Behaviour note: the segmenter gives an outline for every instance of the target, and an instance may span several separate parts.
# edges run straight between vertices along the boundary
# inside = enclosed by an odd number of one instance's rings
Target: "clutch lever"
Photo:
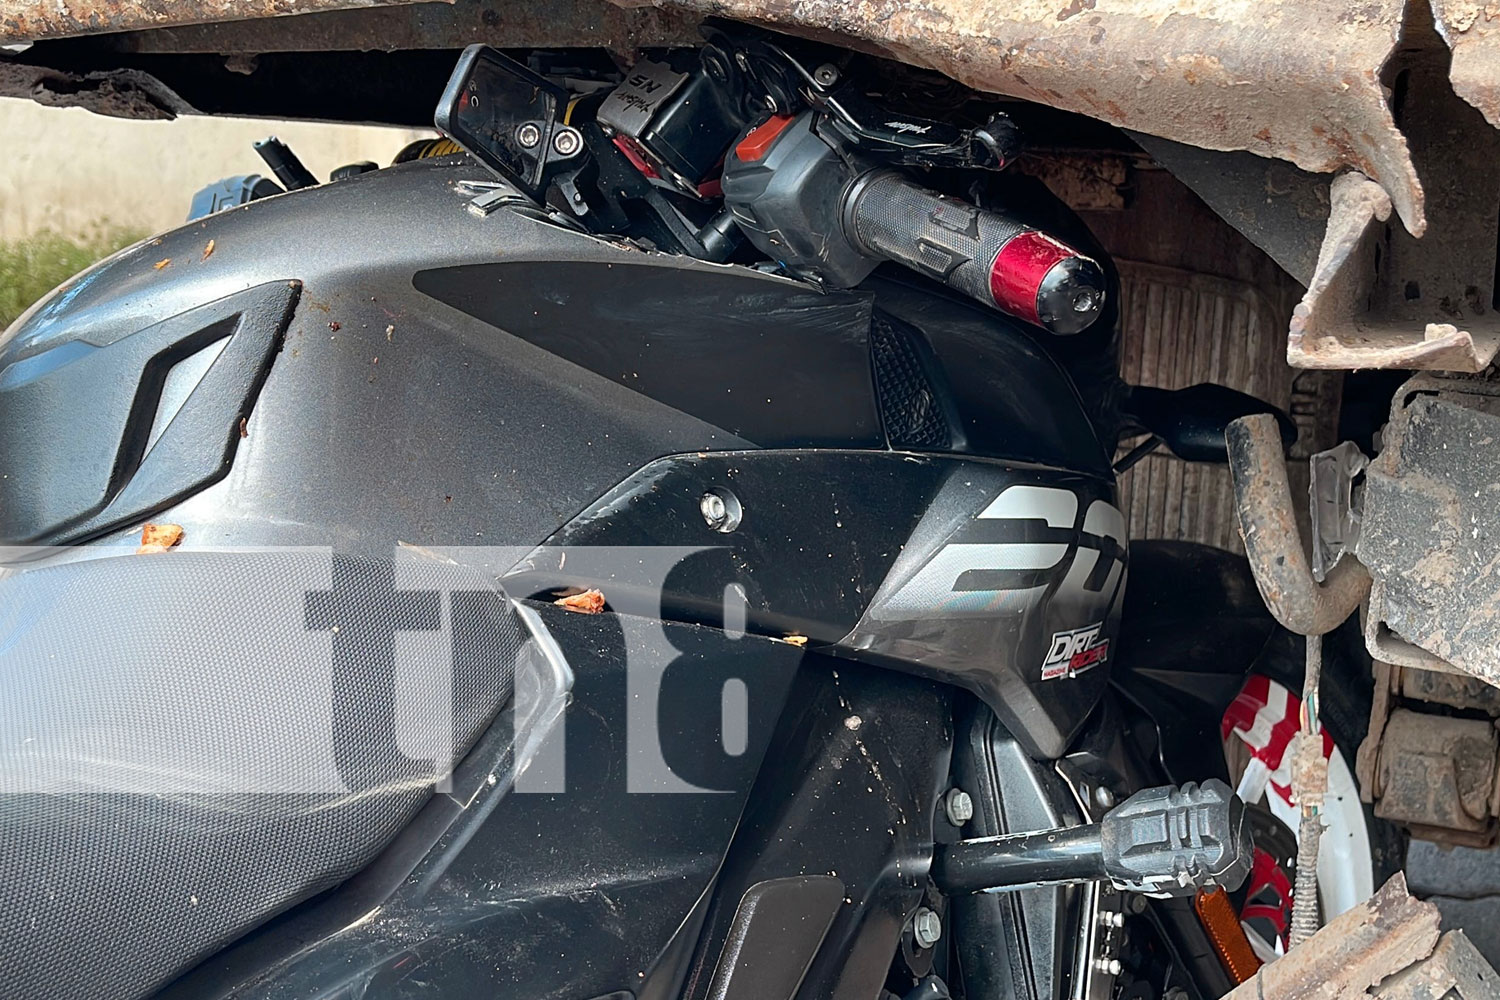
[[[814,66],[764,34],[735,37],[726,32],[722,36],[737,41],[735,59],[763,91],[764,105],[777,114],[794,114],[802,103],[819,111],[819,125],[847,146],[871,158],[888,164],[1001,170],[1015,160],[1023,150],[1019,128],[1003,113],[995,113],[983,127],[964,129],[940,121],[894,112],[873,102],[833,62]]]
[[[823,112],[822,123],[851,146],[866,154],[893,164],[1001,170],[1015,160],[1022,150],[1019,130],[1006,114],[996,112],[984,126],[963,130],[947,123],[896,113],[878,106],[849,84],[828,93],[808,93],[809,103]]]

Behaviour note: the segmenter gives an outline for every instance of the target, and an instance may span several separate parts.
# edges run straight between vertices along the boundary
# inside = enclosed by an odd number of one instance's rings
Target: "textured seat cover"
[[[0,993],[14,1000],[115,1000],[143,996],[281,910],[342,880],[366,865],[412,816],[512,694],[514,661],[528,638],[502,593],[477,574],[433,560],[362,560],[297,550],[230,554],[182,552],[71,562],[0,579]]]

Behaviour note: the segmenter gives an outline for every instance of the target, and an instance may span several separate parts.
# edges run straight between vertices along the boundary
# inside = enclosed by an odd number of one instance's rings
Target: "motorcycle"
[[[1218,725],[1274,627],[1258,605],[1223,630],[1210,580],[1195,655],[1160,656],[1126,610],[1132,551],[1116,499],[1117,443],[1133,430],[1191,460],[1224,461],[1228,421],[1272,408],[1219,386],[1172,393],[1123,385],[1115,363],[1114,267],[1077,218],[1035,182],[1005,170],[1022,154],[1021,129],[1003,113],[920,115],[874,59],[725,23],[696,50],[666,50],[622,72],[563,52],[465,51],[435,115],[446,142],[420,144],[392,168],[350,170],[320,186],[279,142],[262,148],[278,180],[238,185],[199,219],[105,260],[33,307],[0,340],[0,721],[0,843],[0,977],[6,997],[329,998],[516,996],[570,998],[1207,998],[1221,995],[1259,964],[1239,922],[1262,820],[1229,786]],[[1130,580],[1142,608],[1205,557],[1157,556]]]

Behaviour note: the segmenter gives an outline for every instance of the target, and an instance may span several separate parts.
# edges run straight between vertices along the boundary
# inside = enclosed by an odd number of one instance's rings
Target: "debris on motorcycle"
[[[180,544],[185,533],[181,525],[168,523],[162,524],[146,523],[142,529],[141,543],[136,554],[153,554],[165,552]]]
[[[581,592],[556,599],[553,603],[557,606],[572,611],[585,614],[600,614],[605,608],[606,603],[602,592],[596,589],[590,589]]]

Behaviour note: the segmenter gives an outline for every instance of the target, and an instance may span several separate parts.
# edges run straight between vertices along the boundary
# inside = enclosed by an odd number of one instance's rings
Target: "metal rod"
[[[1247,554],[1259,590],[1269,610],[1283,626],[1300,635],[1321,635],[1335,628],[1348,618],[1368,593],[1371,581],[1368,572],[1351,554],[1340,560],[1320,586],[1311,573],[1294,515],[1279,424],[1271,414],[1257,414],[1233,420],[1225,431],[1239,523]]]
[[[967,840],[938,847],[932,870],[933,881],[946,893],[956,893],[1016,889],[1043,884],[1060,884],[1098,880],[1106,877],[1099,824],[1071,828]]]

